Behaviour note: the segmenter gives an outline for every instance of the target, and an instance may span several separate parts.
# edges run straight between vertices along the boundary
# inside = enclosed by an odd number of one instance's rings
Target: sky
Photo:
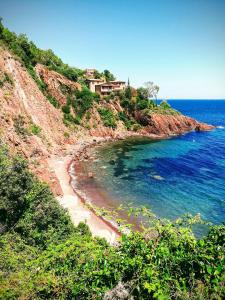
[[[159,98],[176,99],[225,99],[225,0],[116,0],[110,1],[94,0],[0,0],[0,15],[3,19],[3,24],[11,30],[17,33],[24,33],[39,47],[43,49],[51,49],[67,64],[82,68],[95,68],[101,71],[108,69],[119,79],[127,81],[128,77],[132,86],[137,87],[141,86],[148,81],[152,81],[160,86]]]

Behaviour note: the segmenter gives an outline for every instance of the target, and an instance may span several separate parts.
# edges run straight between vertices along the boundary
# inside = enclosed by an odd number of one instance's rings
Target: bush
[[[139,100],[137,103],[136,108],[139,110],[143,110],[149,107],[149,101],[147,100]]]
[[[34,124],[33,123],[30,127],[30,129],[31,133],[35,135],[39,135],[41,133],[41,129],[38,125]]]
[[[26,240],[27,243],[40,246],[45,247],[47,242],[64,238],[68,234],[72,232],[73,228],[69,218],[56,201],[46,184],[41,183],[32,175],[28,169],[27,163],[20,157],[11,157],[5,148],[1,148],[0,153],[0,228],[4,228],[4,231],[14,231],[21,235],[22,238]]]
[[[110,109],[100,108],[99,107],[98,111],[100,115],[104,125],[107,127],[110,127],[114,129],[117,127],[115,115],[113,113]]]
[[[130,130],[134,121],[129,118],[125,113],[125,112],[122,111],[118,113],[118,118],[122,121],[123,121],[124,124],[128,131],[129,130]]]
[[[62,110],[65,114],[69,114],[70,112],[70,106],[68,105],[64,105],[63,107],[62,105]]]
[[[22,115],[18,115],[18,116],[14,118],[14,128],[16,133],[21,136],[24,140],[27,139],[27,138],[30,134],[29,130],[27,129],[25,119]]]
[[[64,132],[64,136],[65,138],[69,138],[70,136],[71,135],[67,132]]]
[[[1,146],[0,155],[0,227],[1,231],[0,240],[0,294],[2,299],[78,299],[82,300],[91,299],[108,299],[120,287],[134,299],[225,299],[224,281],[225,277],[225,225],[210,227],[208,235],[197,240],[191,230],[192,225],[202,221],[197,217],[186,216],[173,222],[166,220],[160,220],[145,208],[129,209],[130,213],[137,216],[144,215],[143,230],[139,232],[130,230],[127,234],[123,234],[116,247],[108,245],[104,239],[92,237],[88,226],[83,223],[73,227],[67,214],[58,204],[46,185],[38,181],[28,170],[26,162],[18,157],[12,157],[5,148]],[[109,296],[104,298],[106,291]]]
[[[141,129],[142,127],[140,124],[136,123],[134,125],[133,123],[132,129],[133,131],[137,131]]]
[[[60,104],[57,99],[50,95],[48,95],[46,96],[49,102],[56,108],[60,108]]]
[[[13,81],[11,77],[8,73],[4,72],[4,74],[1,79],[0,82],[0,87],[3,87],[5,82],[7,82],[11,85],[13,85]]]
[[[160,103],[160,107],[161,107],[166,110],[166,109],[170,109],[171,107],[166,100],[164,100]]]
[[[78,90],[74,91],[76,99],[73,102],[73,106],[76,113],[81,117],[83,116],[88,109],[92,108],[94,101],[98,102],[99,100],[99,95],[95,93],[93,93],[87,88],[83,88],[82,92]]]

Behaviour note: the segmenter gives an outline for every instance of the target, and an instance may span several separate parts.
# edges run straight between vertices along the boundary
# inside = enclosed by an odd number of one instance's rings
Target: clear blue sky
[[[3,18],[5,26],[17,33],[24,33],[41,48],[46,49],[50,48],[68,64],[83,68],[92,67],[101,70],[108,69],[114,73],[118,79],[130,80],[131,84],[136,87],[151,79],[160,86],[160,97],[171,98],[225,98],[225,0],[131,0],[116,0],[112,1],[90,0],[0,0],[0,14]]]

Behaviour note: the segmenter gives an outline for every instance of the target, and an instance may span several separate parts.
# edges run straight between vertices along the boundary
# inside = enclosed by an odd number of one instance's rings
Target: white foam
[[[224,129],[224,126],[217,126],[218,129]]]

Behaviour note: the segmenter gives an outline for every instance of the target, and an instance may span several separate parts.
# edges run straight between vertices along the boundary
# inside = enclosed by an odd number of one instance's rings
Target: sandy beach
[[[71,177],[69,173],[69,169],[71,164],[77,155],[78,155],[87,147],[94,144],[99,143],[107,139],[102,138],[94,139],[91,138],[87,141],[83,142],[79,142],[71,148],[71,153],[64,156],[53,155],[48,159],[48,163],[51,171],[55,173],[62,190],[63,195],[56,197],[59,202],[68,212],[70,216],[72,221],[75,226],[82,222],[86,223],[89,227],[93,235],[104,238],[111,244],[115,243],[119,236],[118,231],[109,223],[101,217],[96,215],[93,210],[89,209],[85,204],[83,199],[74,191],[71,185]]]

